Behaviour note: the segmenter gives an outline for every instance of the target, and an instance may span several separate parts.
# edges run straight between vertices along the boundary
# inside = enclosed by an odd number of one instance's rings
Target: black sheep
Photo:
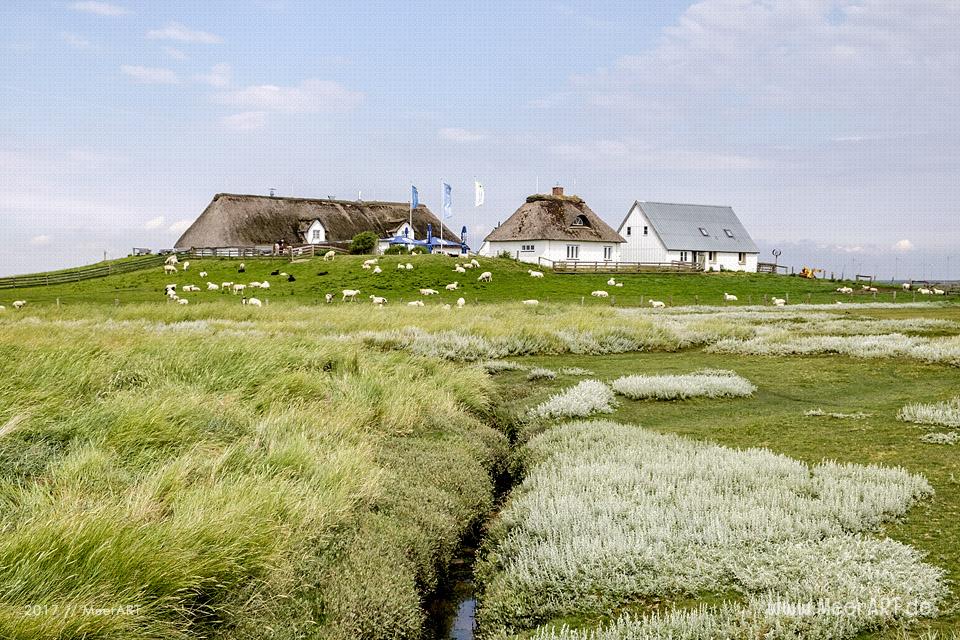
[[[290,282],[295,282],[296,280],[295,276],[291,274],[289,276],[288,274],[287,281]]]
[[[328,275],[329,272],[327,271],[322,271],[317,273],[317,276],[323,276]]]
[[[279,276],[280,272],[279,270],[275,270],[270,273],[271,276]]]

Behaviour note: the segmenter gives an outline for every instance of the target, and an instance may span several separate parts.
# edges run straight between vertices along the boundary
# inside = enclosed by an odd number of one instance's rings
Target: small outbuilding
[[[620,246],[625,242],[624,238],[592,211],[582,199],[575,195],[565,195],[562,187],[553,187],[552,194],[537,194],[529,196],[524,204],[486,237],[478,253],[487,256],[495,256],[505,252],[523,262],[538,263],[543,259],[552,262],[620,262]]]

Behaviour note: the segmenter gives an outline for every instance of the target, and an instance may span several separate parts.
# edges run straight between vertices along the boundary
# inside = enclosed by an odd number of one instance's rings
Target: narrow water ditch
[[[458,555],[451,564],[443,580],[426,605],[427,618],[424,635],[424,640],[473,640],[475,631],[475,614],[476,610],[475,587],[473,571],[478,535],[474,534],[462,544]]]

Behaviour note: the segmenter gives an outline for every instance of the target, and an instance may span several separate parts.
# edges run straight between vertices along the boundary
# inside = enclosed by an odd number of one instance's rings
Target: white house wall
[[[639,207],[634,205],[624,222],[618,230],[620,234],[626,241],[621,250],[622,261],[627,262],[661,263],[679,259],[679,255],[672,257]],[[645,226],[648,231],[647,235],[642,234]],[[630,233],[626,232],[629,227]]]
[[[326,242],[326,231],[322,224],[318,221],[315,221],[308,229],[305,235],[305,239],[308,244],[320,244]],[[314,238],[314,231],[319,231],[319,238]]]
[[[481,255],[494,256],[506,251],[513,257],[523,262],[535,264],[539,263],[541,258],[554,262],[560,262],[567,261],[567,245],[579,245],[579,253],[578,262],[604,262],[604,247],[611,247],[611,262],[621,261],[620,243],[608,242],[575,241],[557,240],[534,240],[532,241],[503,241],[485,242],[481,248]],[[523,251],[521,247],[533,245],[533,251]]]

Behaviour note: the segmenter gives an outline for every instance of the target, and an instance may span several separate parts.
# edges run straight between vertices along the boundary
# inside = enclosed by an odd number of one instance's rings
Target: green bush
[[[352,240],[350,246],[350,252],[353,254],[365,254],[372,253],[379,241],[379,237],[373,231],[366,231],[355,235]]]

